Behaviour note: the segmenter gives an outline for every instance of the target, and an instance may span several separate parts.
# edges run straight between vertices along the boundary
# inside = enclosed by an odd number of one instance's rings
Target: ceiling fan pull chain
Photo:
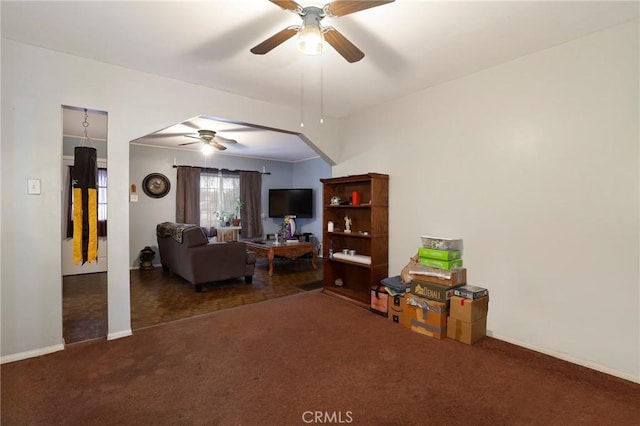
[[[304,107],[304,69],[303,58],[301,55],[300,60],[300,67],[301,71],[300,78],[301,85],[300,98],[300,127],[303,128],[304,126],[304,111],[303,113]]]
[[[209,175],[204,175],[205,183],[205,194],[206,216],[206,221],[205,226],[209,228],[212,227],[211,206],[210,200],[209,183]],[[208,155],[204,154],[204,170],[208,169],[207,161]],[[202,180],[202,173],[201,175],[200,174]]]
[[[323,124],[324,120],[323,119],[324,111],[323,113],[324,101],[324,87],[323,68],[323,64],[324,62],[322,56],[320,59],[320,124]]]

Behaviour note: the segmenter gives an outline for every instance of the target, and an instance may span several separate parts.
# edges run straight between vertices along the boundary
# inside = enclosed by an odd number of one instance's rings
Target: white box
[[[428,248],[440,250],[459,250],[462,257],[463,247],[463,239],[447,238],[430,236],[422,235],[421,238],[423,247]]]

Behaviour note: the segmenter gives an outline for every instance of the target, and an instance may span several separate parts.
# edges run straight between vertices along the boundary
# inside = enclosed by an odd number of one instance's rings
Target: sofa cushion
[[[217,236],[217,229],[214,227],[202,227],[202,229],[207,237],[210,238]]]
[[[197,226],[192,227],[184,230],[183,233],[183,245],[187,248],[194,247],[207,244],[209,242],[207,236],[201,227]]]

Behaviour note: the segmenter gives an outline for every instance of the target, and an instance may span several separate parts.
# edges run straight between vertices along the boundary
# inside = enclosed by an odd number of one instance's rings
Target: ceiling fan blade
[[[215,138],[216,142],[223,143],[235,144],[238,143],[236,140],[223,137],[219,135],[216,135]]]
[[[295,12],[299,11],[297,10],[302,10],[302,8],[299,4],[294,1],[290,0],[268,0],[271,2],[277,5],[283,9],[288,10]]]
[[[189,135],[181,134],[185,137],[193,138],[195,139],[200,139],[198,140],[202,139],[198,136],[196,135]]]
[[[290,38],[298,32],[299,26],[291,26],[283,30],[268,38],[262,42],[251,49],[250,50],[252,53],[261,55],[266,53],[270,51]]]
[[[339,17],[370,8],[393,2],[396,0],[353,0],[349,1],[337,0],[326,4],[325,9],[329,16]]]
[[[341,55],[350,63],[356,62],[362,59],[365,55],[364,53],[333,27],[326,27],[324,35],[325,40]]]
[[[179,144],[179,146],[185,146],[194,144],[201,143],[201,141],[196,141],[198,142],[190,142]]]
[[[186,121],[182,123],[181,124],[187,127],[189,127],[193,129],[198,130],[199,128],[200,127],[190,121]]]
[[[219,150],[225,150],[228,148],[214,141],[211,141],[211,143],[209,143]]]

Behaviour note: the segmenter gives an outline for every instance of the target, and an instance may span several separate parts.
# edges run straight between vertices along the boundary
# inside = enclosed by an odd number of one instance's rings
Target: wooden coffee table
[[[295,259],[305,254],[310,253],[312,254],[312,268],[317,269],[316,261],[317,255],[314,244],[309,242],[284,243],[284,242],[277,244],[271,241],[260,243],[245,241],[247,248],[261,255],[266,255],[268,259],[269,268],[268,272],[271,277],[273,274],[273,260],[276,255],[291,259]]]

